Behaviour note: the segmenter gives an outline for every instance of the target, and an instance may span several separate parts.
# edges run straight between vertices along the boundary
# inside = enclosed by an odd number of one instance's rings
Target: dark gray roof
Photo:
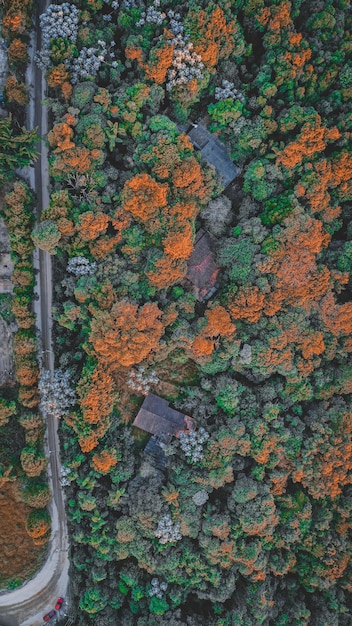
[[[202,150],[207,143],[212,140],[212,135],[205,127],[199,124],[192,128],[192,130],[188,133],[191,140],[194,145],[197,149]]]
[[[153,394],[149,394],[144,400],[143,404],[134,420],[133,425],[152,434],[160,436],[165,434],[177,436],[181,430],[188,430],[189,426],[188,421],[192,419],[177,410],[171,408],[168,401]]]
[[[194,126],[188,134],[194,146],[201,151],[202,156],[209,164],[213,166],[220,177],[221,177],[224,187],[228,186],[240,172],[240,168],[233,163],[224,144],[213,134],[208,131],[200,122],[197,126]]]
[[[186,280],[190,282],[198,300],[202,301],[207,298],[207,294],[214,289],[219,269],[215,263],[213,251],[213,243],[209,234],[201,228],[197,233],[194,244],[193,250],[187,262],[187,267]]]

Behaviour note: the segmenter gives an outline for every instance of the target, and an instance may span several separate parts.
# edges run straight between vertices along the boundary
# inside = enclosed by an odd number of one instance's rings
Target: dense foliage
[[[344,0],[206,1],[81,0],[53,7],[41,20],[46,35],[40,60],[51,91],[50,171],[53,186],[50,205],[33,231],[33,242],[55,255],[57,367],[70,371],[78,402],[62,421],[61,431],[70,484],[67,490],[74,600],[78,609],[77,625],[158,625],[348,625],[351,621],[350,605],[351,453],[351,202],[350,105],[352,74],[349,6]],[[175,440],[167,447],[167,467],[159,469],[143,451],[147,437],[131,428],[131,421],[148,390],[168,398],[175,407],[194,417],[201,436],[196,442]],[[204,226],[215,239],[219,289],[208,302],[200,304],[184,280],[196,230]],[[223,194],[221,182],[187,137],[187,122],[201,118],[222,139],[242,174]]]
[[[38,409],[40,399],[38,389],[38,378],[39,374],[35,320],[33,305],[35,276],[32,255],[34,246],[31,240],[31,233],[34,222],[34,198],[28,186],[22,181],[12,181],[11,190],[4,195],[0,217],[4,219],[9,235],[11,253],[14,269],[12,274],[13,292],[9,297],[8,319],[17,327],[13,341],[13,347],[15,370],[15,380],[14,385],[0,389],[0,435],[1,439],[0,464],[0,486],[9,481],[16,481],[19,487],[18,495],[27,504],[35,510],[29,512],[26,525],[26,529],[36,545],[42,545],[47,542],[50,536],[50,521],[44,508],[51,498],[46,478],[47,459],[44,454],[44,427],[43,418]],[[40,514],[45,515],[46,523],[42,526],[38,525],[31,530],[30,519]]]
[[[47,542],[50,536],[50,518],[45,508],[51,498],[46,475],[47,460],[44,454],[44,423],[38,408],[39,403],[38,380],[39,373],[36,328],[33,308],[35,275],[33,256],[34,246],[31,235],[35,220],[35,198],[27,183],[22,178],[23,168],[32,165],[37,156],[36,145],[38,138],[35,130],[25,130],[25,105],[29,102],[25,82],[25,73],[28,61],[27,45],[29,41],[29,32],[32,27],[33,8],[31,0],[5,0],[1,4],[1,23],[2,45],[7,52],[8,64],[8,75],[4,88],[4,107],[6,111],[1,110],[0,123],[0,215],[8,232],[13,270],[11,278],[13,293],[1,294],[1,316],[16,329],[13,336],[13,351],[15,371],[15,379],[11,385],[0,389],[0,487],[11,481],[13,490],[6,491],[29,506],[20,506],[15,529],[9,540],[10,551],[13,543],[26,530],[36,546],[41,546]],[[31,555],[23,557],[23,572],[13,578],[11,564],[1,581],[1,586],[21,584],[39,563],[38,556],[44,557],[44,550],[34,549],[32,553],[32,566],[30,566]],[[13,507],[13,501],[8,500],[9,512]],[[18,565],[19,559],[15,559],[14,570]],[[28,514],[26,523],[21,516]],[[4,554],[4,569],[7,561]],[[38,523],[32,525],[34,518]]]

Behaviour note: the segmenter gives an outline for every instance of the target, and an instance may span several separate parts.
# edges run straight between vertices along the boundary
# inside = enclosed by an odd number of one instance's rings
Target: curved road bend
[[[54,606],[57,597],[67,595],[69,562],[68,555],[68,541],[64,497],[60,482],[60,473],[59,442],[57,432],[57,422],[51,417],[47,418],[47,454],[49,458],[48,475],[52,498],[49,508],[52,520],[52,534],[49,546],[48,558],[40,571],[29,581],[20,588],[10,592],[0,593],[0,626],[41,626],[42,616]],[[38,201],[38,214],[49,205],[49,188],[47,149],[44,139],[48,131],[47,108],[41,104],[45,96],[45,82],[44,77],[33,61],[33,54],[26,79],[30,86],[31,102],[28,108],[28,118],[27,122],[29,129],[38,126],[40,138],[40,155],[34,167],[28,173],[32,187],[36,190]],[[51,339],[51,317],[52,295],[51,258],[49,254],[40,250],[35,259],[39,272],[36,288],[39,296],[39,301],[35,303],[35,310],[42,341],[42,366],[52,372],[54,366]],[[38,19],[36,39],[33,48],[40,48],[40,32]],[[45,11],[49,0],[40,0],[40,13]]]

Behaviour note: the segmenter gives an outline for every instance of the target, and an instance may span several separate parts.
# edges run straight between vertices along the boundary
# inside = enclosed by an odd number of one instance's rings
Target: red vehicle
[[[55,608],[58,612],[61,608],[64,602],[64,599],[61,597],[59,597],[56,602],[55,607]]]
[[[51,610],[46,614],[44,615],[43,620],[44,622],[48,622],[56,615],[56,611],[55,610]]]

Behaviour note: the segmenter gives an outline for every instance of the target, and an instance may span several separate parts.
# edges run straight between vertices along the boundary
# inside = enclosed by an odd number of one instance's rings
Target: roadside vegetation
[[[24,80],[28,58],[27,47],[32,24],[33,10],[32,3],[5,0],[1,7],[2,19],[2,36],[7,50],[9,70],[4,89],[4,109],[0,118],[0,218],[4,221],[9,237],[13,267],[12,278],[13,293],[1,294],[1,317],[8,324],[14,325],[17,329],[13,336],[13,354],[15,377],[9,385],[0,388],[0,464],[1,550],[0,587],[14,588],[24,582],[36,569],[45,556],[44,546],[50,537],[50,522],[46,508],[50,495],[46,475],[47,461],[44,454],[44,424],[39,408],[38,378],[39,373],[35,319],[33,308],[35,273],[33,263],[34,246],[31,235],[35,220],[35,199],[28,185],[19,174],[20,169],[33,163],[36,156],[37,132],[25,130],[25,106],[28,101]]]

